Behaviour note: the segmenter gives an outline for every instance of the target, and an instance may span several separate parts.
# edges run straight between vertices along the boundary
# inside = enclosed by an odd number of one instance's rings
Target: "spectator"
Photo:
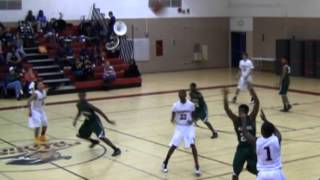
[[[22,63],[22,59],[16,47],[11,45],[10,50],[7,54],[6,59],[7,63],[9,66],[13,66],[13,67],[21,69],[22,66],[21,61]]]
[[[55,25],[57,20],[55,18],[51,18],[49,22],[46,24],[45,28],[43,28],[43,30],[45,34],[44,36],[47,38],[53,36],[55,36],[56,31],[55,29]]]
[[[76,79],[80,80],[84,80],[86,77],[84,68],[84,64],[81,60],[80,58],[77,58],[74,63],[72,69],[73,72],[76,78]]]
[[[105,83],[109,83],[115,80],[116,78],[116,73],[113,67],[114,66],[111,66],[109,61],[105,61],[103,67],[104,65],[104,68],[103,77],[102,77]]]
[[[26,55],[25,50],[24,52],[23,41],[21,37],[19,31],[16,35],[15,41],[15,45],[20,56],[22,56],[23,59]]]
[[[8,28],[4,30],[2,34],[1,39],[3,43],[3,46],[7,47],[11,46],[14,42],[14,38],[15,38],[13,33],[9,31],[11,30]]]
[[[139,71],[138,67],[135,62],[135,60],[134,60],[130,61],[130,63],[129,67],[125,72],[125,77],[140,77],[141,75]]]
[[[24,88],[25,92],[29,92],[27,93],[32,94],[35,89],[35,83],[37,80],[37,78],[32,68],[30,66],[26,71],[23,76],[24,84]]]
[[[84,58],[83,60],[84,64],[85,78],[92,77],[93,75],[94,70],[95,66],[92,62],[92,61],[89,56],[85,56],[82,58]]]
[[[0,39],[0,66],[2,64],[6,64],[6,62],[4,56],[4,52],[2,46],[2,42]]]
[[[4,26],[2,22],[0,22],[0,36],[2,40],[2,36],[5,31],[6,31],[6,27]]]
[[[19,33],[21,39],[23,39],[24,44],[22,44],[26,47],[30,47],[34,45],[34,35],[33,28],[31,24],[32,23],[26,22],[19,22],[19,28],[18,26],[19,31],[20,35]]]
[[[14,89],[17,100],[20,100],[23,95],[22,85],[21,83],[19,74],[17,73],[16,72],[14,67],[10,67],[9,69],[9,73],[5,79],[4,93],[6,97],[7,95],[7,90],[12,89]]]
[[[64,41],[60,41],[56,54],[56,61],[62,69],[63,68],[66,66],[72,66],[73,64],[74,57],[74,53],[72,48],[70,44],[70,42],[67,42],[63,40]]]
[[[25,16],[25,21],[30,23],[33,24],[36,22],[36,19],[34,15],[33,14],[32,10],[29,10],[26,17]]]
[[[116,24],[116,20],[115,16],[114,16],[112,11],[109,11],[109,15],[108,13],[110,19],[109,20],[108,27],[107,38],[107,42],[110,42],[111,35],[114,33],[113,29],[115,22]]]
[[[43,32],[43,31],[47,24],[47,19],[45,15],[44,14],[43,10],[39,10],[37,18],[36,17],[37,23],[37,28],[38,32]]]
[[[0,22],[0,31],[4,31],[6,29],[2,22]]]
[[[59,19],[55,21],[54,27],[56,32],[59,33],[63,32],[66,27],[67,23],[66,22],[63,18],[63,15],[60,11],[59,14]]]

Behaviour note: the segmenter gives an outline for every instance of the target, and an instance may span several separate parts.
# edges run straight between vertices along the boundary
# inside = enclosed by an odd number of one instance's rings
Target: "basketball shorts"
[[[176,125],[175,131],[170,143],[170,146],[174,145],[174,146],[178,147],[180,145],[181,141],[184,141],[185,148],[190,148],[190,145],[195,144],[195,129],[191,124],[190,126]]]
[[[279,93],[281,95],[286,95],[288,91],[290,82],[288,81],[290,80],[285,80],[281,82]]]
[[[206,122],[208,121],[208,112],[207,107],[202,107],[204,108],[196,108],[195,111],[195,116],[196,120],[200,119],[201,121]]]
[[[238,84],[237,88],[241,90],[247,90],[248,88],[248,82],[252,82],[252,78],[250,75],[247,79],[243,76],[241,76],[238,82]]]
[[[48,120],[46,114],[43,110],[39,111],[35,110],[32,110],[32,115],[33,116],[29,117],[28,122],[30,128],[38,128],[42,126],[48,126]]]
[[[259,171],[257,178],[257,180],[286,180],[285,176],[282,170],[281,169],[277,169],[277,170]]]
[[[234,156],[233,163],[233,174],[238,176],[241,172],[246,161],[246,167],[249,172],[253,174],[257,174],[256,163],[257,165],[257,158],[256,153],[254,147],[249,146],[247,147],[240,146],[238,145]]]
[[[99,119],[94,119],[96,120],[91,119],[93,120],[85,120],[81,126],[79,130],[78,135],[79,136],[82,138],[89,138],[93,132],[98,138],[102,138],[105,137],[105,132],[101,122]]]

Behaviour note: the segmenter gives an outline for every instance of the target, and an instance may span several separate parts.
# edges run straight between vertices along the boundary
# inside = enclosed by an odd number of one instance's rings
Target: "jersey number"
[[[271,147],[267,146],[263,148],[266,150],[267,154],[266,162],[267,161],[272,161],[271,155],[270,148]]]
[[[242,142],[246,142],[248,140],[244,137],[243,133],[240,133],[240,141]]]
[[[180,114],[180,120],[187,120],[187,114]]]

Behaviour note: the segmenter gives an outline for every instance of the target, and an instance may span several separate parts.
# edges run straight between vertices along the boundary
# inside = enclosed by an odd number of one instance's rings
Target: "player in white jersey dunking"
[[[261,118],[263,122],[261,127],[261,131],[262,137],[256,138],[251,135],[245,128],[243,128],[244,135],[250,143],[256,147],[257,159],[257,168],[259,172],[256,180],[284,180],[286,179],[282,171],[281,152],[281,135],[279,131],[272,123],[267,120],[263,110],[261,110]],[[243,126],[245,126],[246,122],[246,118],[242,118]]]
[[[194,160],[195,164],[195,174],[196,176],[200,176],[201,174],[199,165],[198,160],[198,155],[197,150],[195,144],[195,129],[193,125],[194,119],[194,115],[195,105],[190,101],[186,99],[186,91],[184,90],[180,90],[179,93],[179,98],[180,100],[175,103],[174,104],[172,110],[171,122],[176,124],[176,126],[175,131],[170,144],[170,148],[164,161],[162,165],[162,171],[166,173],[168,172],[168,168],[167,168],[169,160],[171,156],[182,140],[183,140],[186,148],[190,148],[191,147]]]
[[[240,90],[247,90],[248,88],[248,83],[250,83],[252,82],[252,78],[251,73],[254,68],[254,66],[252,62],[249,58],[247,53],[245,52],[243,52],[242,59],[239,64],[240,73],[240,77],[238,83],[237,89],[236,90],[235,95],[232,100],[233,103],[235,103],[240,92]],[[253,100],[252,98],[251,101]]]
[[[45,86],[42,81],[38,81],[37,84],[37,90],[35,90],[31,96],[28,101],[29,117],[29,127],[35,129],[35,133],[34,136],[36,145],[46,141],[47,141],[46,134],[47,129],[48,125],[48,120],[45,112],[43,107],[44,105],[44,101],[47,97],[46,93]],[[40,131],[40,127],[41,129],[41,134]]]

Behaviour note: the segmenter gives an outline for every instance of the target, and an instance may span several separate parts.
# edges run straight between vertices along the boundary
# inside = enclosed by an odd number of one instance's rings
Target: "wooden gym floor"
[[[21,105],[26,105],[26,101],[6,100],[0,99],[0,179],[9,180],[23,180],[40,179],[44,180],[59,179],[121,180],[142,179],[146,180],[161,179],[182,180],[201,179],[219,179],[226,180],[230,179],[232,171],[232,161],[237,143],[231,122],[225,115],[222,104],[221,86],[233,85],[237,82],[234,78],[235,72],[228,69],[214,69],[208,70],[143,75],[143,86],[139,88],[93,92],[88,93],[88,98],[92,99],[92,103],[100,108],[113,120],[117,122],[116,126],[104,123],[108,137],[122,148],[122,155],[115,158],[111,157],[112,150],[103,144],[92,149],[87,148],[89,144],[74,137],[78,129],[72,127],[72,120],[76,113],[74,100],[78,99],[76,94],[48,96],[46,110],[49,120],[49,127],[48,134],[50,139],[48,147],[43,147],[39,150],[33,149],[33,131],[27,127],[27,109]],[[284,170],[288,180],[318,180],[320,176],[320,110],[320,79],[293,78],[289,97],[293,105],[292,112],[286,113],[279,112],[281,101],[276,89],[271,89],[278,83],[278,77],[270,73],[254,72],[254,79],[257,92],[268,118],[278,126],[283,135],[282,155]],[[212,140],[209,132],[200,121],[201,128],[197,128],[197,143],[202,174],[199,178],[193,177],[193,160],[189,150],[184,149],[182,145],[174,154],[169,164],[169,174],[163,174],[160,170],[160,166],[168,150],[168,144],[173,134],[174,126],[169,122],[171,105],[178,100],[176,90],[187,88],[190,82],[196,82],[202,90],[209,108],[210,120],[219,131],[219,138]],[[44,160],[52,158],[49,162],[38,165],[21,165],[19,161],[23,156],[23,152],[27,152]],[[252,180],[256,178],[244,170],[240,176],[241,180]],[[239,102],[247,103],[250,99],[246,91],[239,96]],[[258,119],[258,127],[262,121]],[[20,165],[9,164],[15,162]],[[231,105],[234,110],[237,106]],[[234,91],[234,86],[230,90]]]

